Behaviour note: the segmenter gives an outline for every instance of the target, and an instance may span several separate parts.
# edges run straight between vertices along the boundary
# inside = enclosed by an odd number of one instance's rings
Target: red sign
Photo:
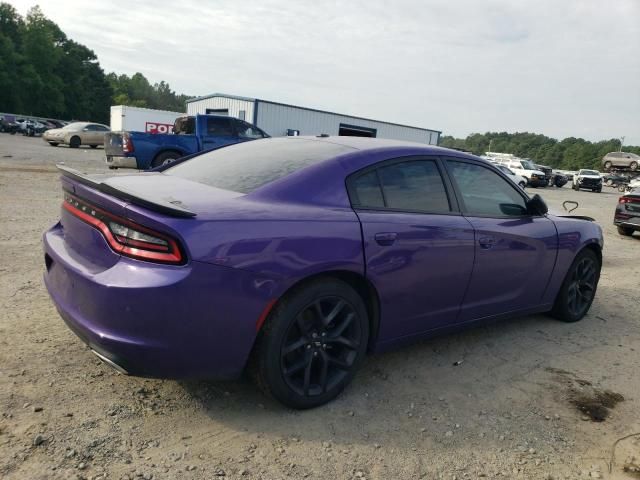
[[[146,122],[145,127],[145,132],[153,134],[168,134],[173,132],[173,124],[166,124],[154,122]]]

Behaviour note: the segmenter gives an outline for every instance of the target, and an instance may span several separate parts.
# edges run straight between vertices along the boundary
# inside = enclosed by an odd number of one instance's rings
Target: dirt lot
[[[605,230],[604,268],[596,300],[587,318],[576,324],[564,324],[542,316],[531,316],[426,341],[392,353],[369,357],[350,388],[332,404],[305,413],[288,410],[262,396],[249,382],[218,383],[147,380],[122,376],[101,364],[65,326],[49,300],[42,282],[43,263],[40,234],[57,220],[61,197],[55,161],[88,171],[103,171],[102,150],[51,148],[39,139],[0,135],[0,477],[10,479],[128,478],[163,479],[264,478],[464,479],[469,478],[640,478],[633,470],[632,457],[640,458],[640,441],[637,436],[618,442],[610,475],[608,466],[616,440],[640,431],[640,304],[637,297],[640,274],[640,235],[622,239],[610,222],[619,194],[606,189],[602,194],[550,188],[540,191],[551,207],[560,210],[563,199],[580,201],[579,213],[595,217]]]

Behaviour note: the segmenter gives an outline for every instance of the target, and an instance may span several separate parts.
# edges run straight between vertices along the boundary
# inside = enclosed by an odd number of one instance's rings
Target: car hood
[[[545,176],[545,173],[539,170],[530,170],[528,171],[532,174],[535,174],[541,176]]]
[[[582,178],[597,179],[601,179],[602,177],[598,175],[592,175],[578,174],[577,176]]]

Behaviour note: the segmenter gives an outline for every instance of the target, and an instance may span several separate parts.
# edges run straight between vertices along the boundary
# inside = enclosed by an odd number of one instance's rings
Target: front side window
[[[448,161],[448,165],[453,179],[460,191],[465,208],[465,214],[495,217],[516,216],[522,216],[527,214],[526,200],[516,189],[512,183],[491,170],[479,165],[464,162]]]
[[[353,203],[357,206],[373,208],[379,208],[384,207],[396,210],[417,211],[435,213],[445,213],[451,211],[445,187],[436,163],[431,160],[413,160],[380,167],[378,169],[359,176],[350,184],[354,195]]]

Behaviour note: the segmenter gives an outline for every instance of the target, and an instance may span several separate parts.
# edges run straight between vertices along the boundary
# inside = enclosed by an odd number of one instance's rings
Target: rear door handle
[[[484,237],[480,237],[479,242],[481,248],[486,249],[490,249],[495,243],[495,237],[485,236]]]
[[[377,233],[374,237],[377,243],[382,246],[389,246],[393,244],[397,238],[397,233],[393,232],[383,232]]]

